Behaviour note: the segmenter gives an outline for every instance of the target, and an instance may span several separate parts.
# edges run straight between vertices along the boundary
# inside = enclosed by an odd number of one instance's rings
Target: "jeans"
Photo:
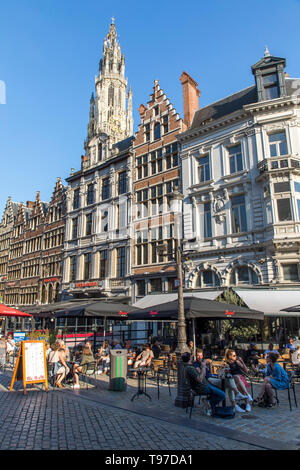
[[[206,394],[207,393],[211,394],[210,400],[209,400],[212,407],[213,408],[220,402],[224,400],[225,398],[225,393],[220,389],[210,384],[209,384],[205,386],[206,390]]]

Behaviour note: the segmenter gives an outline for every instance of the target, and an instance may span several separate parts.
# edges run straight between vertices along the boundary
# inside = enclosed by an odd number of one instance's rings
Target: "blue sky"
[[[42,200],[49,201],[58,175],[63,179],[69,176],[71,168],[79,169],[84,140],[86,136],[89,111],[89,100],[94,87],[94,77],[97,73],[104,38],[108,31],[112,16],[114,16],[122,51],[126,60],[126,75],[133,91],[134,129],[138,126],[138,106],[148,101],[155,79],[159,80],[161,86],[179,113],[183,112],[180,76],[184,69],[196,80],[201,91],[200,107],[253,84],[251,66],[263,56],[267,44],[272,55],[287,58],[287,71],[291,77],[300,77],[300,57],[299,38],[300,0],[212,0],[208,2],[201,0],[165,0],[155,3],[137,1],[67,0],[17,0],[1,4],[0,19],[0,80],[6,85],[6,104],[0,104],[0,154],[1,162],[0,217],[3,212],[8,195],[15,201],[34,200],[39,189]]]

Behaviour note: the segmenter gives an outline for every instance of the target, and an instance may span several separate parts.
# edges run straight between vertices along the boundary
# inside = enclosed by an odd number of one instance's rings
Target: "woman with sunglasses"
[[[245,384],[245,380],[243,374],[249,372],[244,362],[241,357],[237,357],[235,351],[228,348],[225,352],[225,361],[228,365],[230,369],[230,372],[235,382],[236,386],[238,390],[242,395],[247,396],[246,400],[246,411],[250,412],[251,410],[250,402],[254,401],[251,396],[248,392]]]

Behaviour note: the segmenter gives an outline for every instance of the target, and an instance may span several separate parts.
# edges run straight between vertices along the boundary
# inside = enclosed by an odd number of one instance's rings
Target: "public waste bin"
[[[127,384],[127,379],[126,381],[127,373],[127,349],[110,349],[110,371],[109,390],[118,391],[122,391],[126,390]]]

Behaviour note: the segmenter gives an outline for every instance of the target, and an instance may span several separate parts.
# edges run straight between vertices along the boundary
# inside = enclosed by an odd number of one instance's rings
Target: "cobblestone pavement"
[[[129,378],[127,390],[123,392],[113,392],[108,390],[108,377],[98,376],[96,380],[91,380],[88,389],[83,385],[78,392],[69,387],[62,390],[50,390],[46,394],[40,385],[29,389],[25,397],[20,383],[15,384],[13,393],[8,391],[11,378],[11,372],[0,374],[0,449],[22,449],[26,450],[35,449],[56,450],[69,449],[89,449],[126,450],[137,449],[137,438],[139,443],[138,448],[146,450],[189,450],[204,449],[215,450],[219,449],[234,450],[282,449],[286,446],[296,449],[300,448],[300,435],[299,410],[293,406],[293,412],[288,411],[287,392],[280,393],[280,406],[272,409],[253,408],[250,414],[237,415],[235,419],[225,420],[203,416],[198,406],[194,409],[192,419],[181,409],[174,406],[176,390],[173,385],[170,398],[167,386],[162,386],[159,401],[157,397],[157,386],[149,380],[147,386],[147,391],[152,397],[151,401],[143,395],[131,402],[131,398],[136,390],[136,381]],[[297,385],[297,395],[299,399],[300,385]]]

